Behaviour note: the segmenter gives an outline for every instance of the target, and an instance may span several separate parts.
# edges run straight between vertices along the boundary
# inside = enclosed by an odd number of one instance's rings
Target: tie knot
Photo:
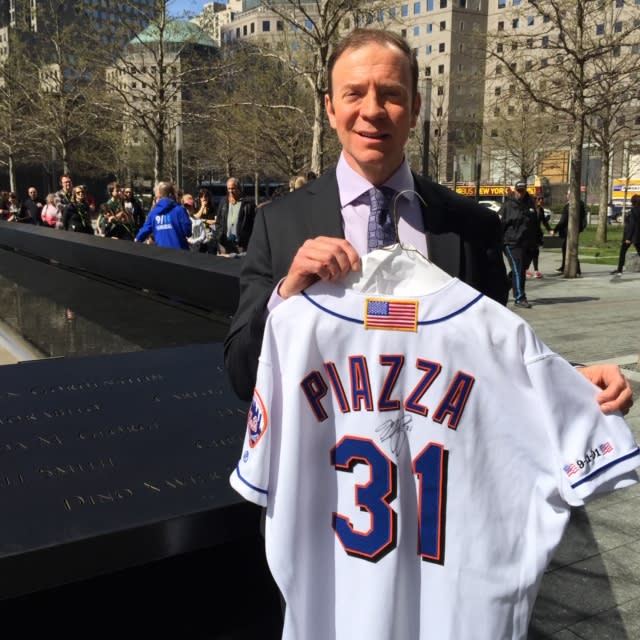
[[[386,186],[380,187],[372,187],[369,191],[370,203],[371,209],[378,215],[378,219],[381,225],[387,216],[396,192],[393,188]]]
[[[368,249],[372,250],[379,247],[388,245],[395,241],[395,224],[390,211],[394,196],[397,192],[389,187],[383,186],[379,188],[373,187],[369,189],[370,205],[370,211],[368,227]]]

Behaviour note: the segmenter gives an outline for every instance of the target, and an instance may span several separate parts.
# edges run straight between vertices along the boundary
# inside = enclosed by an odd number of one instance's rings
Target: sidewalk
[[[640,486],[635,486],[592,501],[586,508],[575,509],[568,530],[544,578],[530,627],[529,640],[636,640],[640,638]],[[640,273],[624,273],[619,279],[609,275],[614,266],[581,264],[583,278],[567,279],[554,271],[560,264],[560,250],[542,250],[540,263],[544,278],[527,281],[527,297],[534,307],[515,311],[526,319],[543,341],[570,361],[588,363],[603,361],[619,363],[634,388],[636,404],[626,416],[636,437],[640,442],[640,372],[638,366],[640,326]],[[515,309],[511,300],[508,308]]]

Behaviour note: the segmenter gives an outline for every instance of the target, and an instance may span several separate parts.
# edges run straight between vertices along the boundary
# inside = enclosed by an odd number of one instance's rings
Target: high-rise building
[[[481,52],[486,31],[487,0],[416,0],[376,11],[374,16],[363,6],[361,15],[346,15],[341,24],[342,33],[359,24],[374,24],[384,26],[402,34],[414,49],[420,66],[420,83],[424,104],[430,104],[430,174],[442,181],[453,178],[454,164],[460,177],[475,171],[476,150],[481,141],[483,100],[484,58]],[[266,42],[276,47],[289,46],[293,56],[301,46],[296,37],[298,30],[276,13],[267,9],[257,0],[236,1],[242,11],[232,11],[230,20],[221,29],[223,43],[239,39]],[[303,14],[298,8],[300,24],[309,22],[315,7],[311,2]]]
[[[115,3],[104,0],[66,0],[62,2],[55,2],[51,0],[0,0],[0,64],[9,54],[9,32],[15,32],[27,45],[44,39],[55,29],[72,25],[81,25],[84,20],[88,26],[84,33],[87,38],[96,38],[97,43],[115,38],[124,45],[134,34],[144,29],[163,9],[158,0],[127,0],[127,2]]]
[[[531,73],[551,54],[545,44],[549,37],[550,22],[528,2],[520,0],[405,0],[367,14],[366,2],[357,6],[359,12],[345,17],[340,30],[345,32],[360,24],[382,26],[402,34],[416,53],[420,70],[420,86],[428,112],[423,109],[423,132],[429,130],[429,175],[441,182],[478,180],[478,167],[482,168],[482,181],[509,183],[526,168],[511,159],[514,137],[528,129],[532,139],[537,128],[550,121],[549,136],[539,136],[531,142],[544,147],[544,153],[536,152],[531,175],[547,173],[551,180],[566,182],[569,163],[567,138],[571,133],[571,124],[557,114],[541,107],[524,94],[512,72]],[[225,23],[220,25],[221,43],[240,39],[268,43],[271,47],[289,48],[293,56],[302,47],[296,36],[301,29],[293,27],[274,11],[269,10],[258,0],[234,0],[227,5]],[[595,29],[621,31],[635,25],[636,43],[628,53],[640,56],[640,0],[609,0],[590,4],[603,14],[591,27]],[[640,128],[637,100],[630,92],[627,118]],[[488,53],[497,46],[507,47],[502,62]],[[304,11],[313,12],[315,4],[309,2]],[[283,6],[293,11],[293,3],[282,2]],[[566,1],[567,12],[576,3]],[[300,25],[306,23],[301,13]]]

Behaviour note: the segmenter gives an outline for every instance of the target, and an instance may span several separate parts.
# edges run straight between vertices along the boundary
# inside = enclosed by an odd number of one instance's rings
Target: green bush
[[[580,235],[580,243],[579,252],[581,260],[587,263],[617,264],[620,244],[622,240],[623,226],[620,224],[607,225],[607,240],[603,243],[596,241],[596,234],[597,224],[589,225]]]
[[[616,265],[618,260],[619,249],[622,238],[623,228],[621,224],[607,225],[607,238],[606,242],[602,243],[596,241],[596,236],[597,224],[589,225],[580,235],[579,253],[581,261],[585,263],[596,264]],[[560,252],[561,248],[549,248],[546,250]]]

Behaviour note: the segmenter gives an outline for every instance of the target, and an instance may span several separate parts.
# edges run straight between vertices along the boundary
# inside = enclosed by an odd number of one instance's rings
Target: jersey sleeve
[[[635,470],[640,464],[640,450],[629,427],[621,414],[604,415],[596,399],[599,389],[557,354],[549,353],[532,360],[528,366],[530,377],[540,401],[540,420],[544,422],[550,442],[550,458],[555,466],[560,494],[567,503],[573,506],[580,506],[593,496],[625,487],[636,483],[638,479]]]
[[[256,384],[247,416],[247,428],[240,458],[230,477],[230,485],[247,500],[262,506],[267,506],[269,499],[269,482],[271,463],[273,424],[274,379],[277,380],[272,371],[272,367],[268,359],[264,354],[265,349],[263,345],[263,353],[259,361]]]

